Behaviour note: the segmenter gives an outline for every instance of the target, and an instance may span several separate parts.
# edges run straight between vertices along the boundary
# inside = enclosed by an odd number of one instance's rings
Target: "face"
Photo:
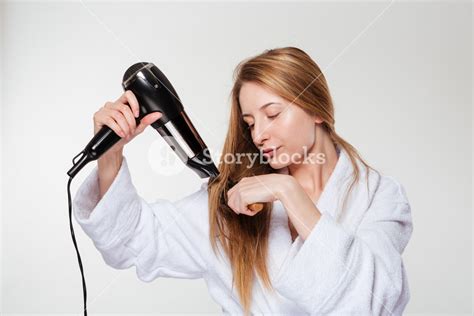
[[[309,153],[315,142],[315,124],[323,122],[320,119],[310,116],[301,108],[285,100],[266,88],[258,84],[251,82],[245,82],[242,87],[239,96],[240,105],[244,120],[249,128],[255,146],[261,151],[265,149],[274,149],[268,158],[270,166],[275,169],[280,169],[288,166],[298,161],[298,157],[303,157],[305,150]]]

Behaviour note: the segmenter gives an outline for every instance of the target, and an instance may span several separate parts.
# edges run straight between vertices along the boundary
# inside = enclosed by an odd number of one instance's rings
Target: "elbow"
[[[390,298],[390,306],[392,306],[391,310],[389,314],[392,315],[403,315],[406,307],[410,299],[410,293],[408,281],[405,268],[403,262],[401,264],[401,280],[397,284],[397,286],[393,287],[393,294]]]
[[[410,298],[410,295],[407,278],[403,262],[401,262],[399,272],[390,278],[385,278],[385,281],[378,284],[373,284],[373,294],[371,300],[371,311],[373,315],[403,315],[403,312]]]

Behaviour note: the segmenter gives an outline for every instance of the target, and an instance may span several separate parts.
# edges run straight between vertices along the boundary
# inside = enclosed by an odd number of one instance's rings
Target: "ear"
[[[323,121],[319,116],[315,116],[314,120],[315,122],[315,123],[319,124],[323,123]]]

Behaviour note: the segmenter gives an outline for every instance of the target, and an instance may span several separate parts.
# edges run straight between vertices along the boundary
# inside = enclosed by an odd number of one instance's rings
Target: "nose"
[[[262,147],[265,140],[266,141],[269,137],[269,132],[265,125],[263,124],[257,124],[257,122],[255,122],[254,125],[253,136],[253,140],[257,147]]]

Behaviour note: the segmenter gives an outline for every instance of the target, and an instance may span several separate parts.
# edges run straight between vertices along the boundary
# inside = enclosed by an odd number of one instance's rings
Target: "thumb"
[[[160,112],[154,112],[145,116],[141,121],[138,127],[136,128],[140,131],[143,131],[146,127],[158,120],[158,119],[162,117],[162,113]]]

